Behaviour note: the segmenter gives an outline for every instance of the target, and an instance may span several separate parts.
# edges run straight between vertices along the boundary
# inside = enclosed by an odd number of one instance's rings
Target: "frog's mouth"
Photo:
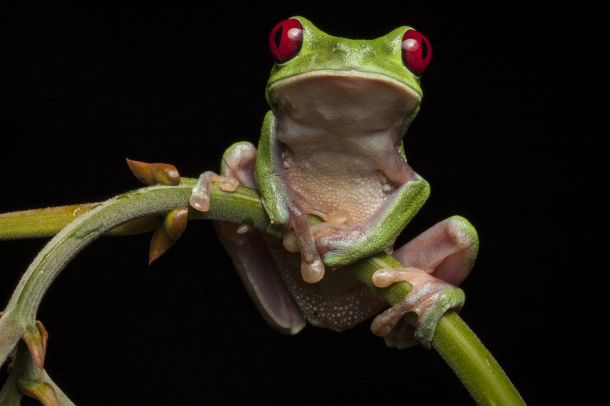
[[[337,212],[346,213],[351,224],[364,222],[380,211],[400,186],[417,177],[400,151],[402,137],[407,125],[419,106],[421,96],[405,84],[382,74],[352,71],[315,71],[274,82],[269,87],[269,97],[276,120],[276,135],[279,142],[284,175],[295,198],[305,211],[327,219]]]

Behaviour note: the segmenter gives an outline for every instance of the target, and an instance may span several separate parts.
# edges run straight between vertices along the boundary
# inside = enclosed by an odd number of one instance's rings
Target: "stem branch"
[[[184,178],[179,186],[157,186],[141,189],[118,196],[103,203],[91,205],[86,213],[79,216],[54,237],[33,261],[21,280],[0,320],[0,365],[15,346],[15,329],[27,325],[33,325],[38,307],[49,286],[69,261],[81,250],[96,238],[122,223],[144,216],[160,215],[178,207],[187,207],[194,179]],[[440,321],[433,340],[433,346],[451,367],[479,405],[501,404],[512,405],[523,404],[521,397],[495,359],[456,313],[450,311]],[[206,219],[223,220],[247,224],[274,234],[256,191],[241,187],[236,192],[226,193],[213,186],[211,198],[212,203],[210,212],[205,213],[191,212],[189,218],[194,219]],[[387,288],[375,288],[370,277],[378,268],[394,268],[403,266],[395,259],[383,252],[348,266],[349,270],[363,282],[377,290],[391,305],[397,303],[412,289],[408,282],[397,283]],[[19,225],[14,223],[12,233],[19,229]],[[9,218],[0,216],[0,223]],[[55,222],[55,226],[66,219]]]

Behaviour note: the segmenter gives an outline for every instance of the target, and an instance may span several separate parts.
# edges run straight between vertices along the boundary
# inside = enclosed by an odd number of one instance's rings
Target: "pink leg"
[[[381,269],[374,274],[373,281],[377,286],[388,286],[395,282],[403,280],[411,283],[414,289],[401,301],[376,317],[371,326],[373,333],[384,337],[388,346],[400,348],[405,348],[419,342],[426,347],[430,346],[437,323],[446,311],[453,308],[461,308],[464,300],[463,291],[453,286],[462,282],[471,270],[478,251],[478,240],[475,229],[464,219],[458,216],[454,216],[435,225],[396,251],[392,254],[407,267],[399,269]],[[413,327],[402,317],[408,313],[414,313],[417,318]]]
[[[467,276],[474,265],[478,251],[479,244],[476,232],[467,220],[458,216],[453,216],[436,224],[400,248],[394,251],[393,256],[403,264],[407,266],[423,270],[436,277],[454,285],[459,285]]]

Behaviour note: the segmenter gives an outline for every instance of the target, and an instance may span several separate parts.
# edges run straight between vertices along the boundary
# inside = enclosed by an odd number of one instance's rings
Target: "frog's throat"
[[[315,69],[305,72],[290,74],[278,77],[273,77],[268,81],[266,91],[267,97],[271,105],[271,96],[278,87],[285,86],[289,86],[295,82],[310,78],[320,78],[324,77],[331,78],[341,77],[346,78],[355,78],[384,81],[398,88],[402,91],[411,95],[419,104],[422,98],[422,93],[418,82],[407,83],[393,76],[379,72],[355,69],[341,68],[335,69]]]

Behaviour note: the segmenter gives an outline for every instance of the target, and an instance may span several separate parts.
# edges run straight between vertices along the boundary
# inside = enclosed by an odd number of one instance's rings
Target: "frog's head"
[[[403,132],[416,115],[423,94],[420,85],[420,76],[429,64],[432,54],[429,42],[425,36],[408,26],[399,27],[386,35],[372,40],[355,40],[336,37],[324,33],[303,17],[294,17],[282,21],[275,26],[269,35],[269,47],[275,62],[267,84],[266,97],[273,110],[291,114],[297,114],[309,122],[313,120],[325,126],[335,119],[353,120],[357,114],[362,118],[369,116],[384,120],[382,124],[387,124],[400,116]]]

